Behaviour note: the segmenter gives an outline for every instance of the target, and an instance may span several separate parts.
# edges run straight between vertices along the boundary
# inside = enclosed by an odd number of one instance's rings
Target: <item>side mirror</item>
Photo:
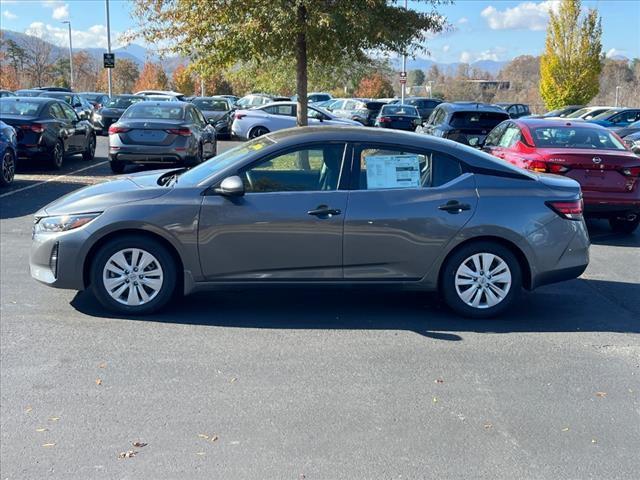
[[[235,175],[226,178],[221,182],[219,186],[214,189],[214,192],[220,195],[232,197],[243,196],[245,192],[244,184],[242,180],[239,176]]]

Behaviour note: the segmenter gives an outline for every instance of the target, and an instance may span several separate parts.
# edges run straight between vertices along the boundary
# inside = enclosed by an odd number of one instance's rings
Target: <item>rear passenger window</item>
[[[439,187],[463,174],[460,162],[445,154],[434,151],[405,151],[380,148],[364,148],[356,149],[356,158],[360,158],[359,167],[359,174],[356,188],[362,190],[396,189],[401,188],[409,189]]]

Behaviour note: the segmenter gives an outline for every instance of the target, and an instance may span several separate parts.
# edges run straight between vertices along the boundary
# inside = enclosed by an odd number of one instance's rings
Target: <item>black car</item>
[[[82,154],[84,160],[94,159],[96,143],[95,133],[88,120],[80,119],[76,113],[66,102],[46,97],[27,98],[15,97],[0,98],[0,119],[16,129],[18,145],[17,152],[19,159],[47,158],[53,168],[58,169],[62,167],[64,157],[73,154]]]
[[[77,95],[86,100],[97,110],[103,107],[109,101],[109,97],[106,93],[92,92],[82,92]]]
[[[36,97],[40,96],[43,92],[42,90],[36,89],[21,89],[14,92],[15,96],[24,97]]]
[[[57,92],[63,92],[72,93],[72,89],[65,87],[49,86],[45,86],[47,87],[37,87],[35,88],[42,91]]]
[[[542,118],[564,118],[573,113],[585,107],[582,105],[570,105],[559,109],[553,110],[541,115]]]
[[[422,121],[426,122],[437,105],[441,104],[442,100],[430,98],[422,97],[405,97],[404,104],[413,106],[417,108],[420,114]],[[401,99],[395,99],[389,102],[391,104],[396,104],[401,103]]]
[[[44,90],[40,96],[43,97],[59,99],[65,102],[70,106],[71,106],[81,119],[86,120],[90,120],[93,113],[93,107],[88,102],[84,102],[76,93],[54,90]]]
[[[376,122],[376,118],[381,109],[386,103],[381,101],[354,98],[352,99],[341,99],[331,104],[327,110],[339,117],[357,121],[365,126],[374,126]]]
[[[14,178],[17,154],[17,147],[16,132],[14,128],[0,120],[0,188],[11,184]]]
[[[443,103],[437,106],[426,124],[416,131],[453,140],[471,146],[481,146],[490,131],[501,122],[510,118],[508,113],[502,108],[498,106],[469,102],[457,102],[453,103]]]
[[[135,103],[148,100],[145,96],[133,95],[116,95],[108,100],[101,109],[96,110],[91,119],[94,129],[102,134],[106,135],[110,126],[117,121],[128,107]]]
[[[417,108],[411,105],[397,104],[390,104],[382,107],[375,121],[375,126],[381,128],[386,128],[410,131],[415,131],[416,127],[421,124],[421,117]]]
[[[218,136],[231,136],[231,125],[233,121],[233,113],[235,110],[232,100],[221,96],[214,96],[210,97],[194,97],[190,102],[201,111],[209,123],[214,125]]]
[[[504,109],[509,115],[513,119],[531,115],[531,113],[528,105],[524,104],[516,103],[496,103],[494,104]]]

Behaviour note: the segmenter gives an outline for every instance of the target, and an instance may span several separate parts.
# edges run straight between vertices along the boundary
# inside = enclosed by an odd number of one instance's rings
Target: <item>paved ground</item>
[[[26,271],[32,213],[58,196],[109,175],[104,137],[100,139],[96,161],[69,160],[61,178],[34,167],[19,176],[12,189],[0,191],[1,272],[0,373],[1,439],[0,466],[2,479],[324,479],[574,479],[637,479],[640,466],[640,238],[612,235],[601,222],[589,225],[593,240],[591,265],[581,279],[546,287],[526,296],[508,317],[487,322],[457,319],[432,296],[364,290],[249,290],[191,296],[162,314],[142,319],[120,319],[104,314],[89,294],[52,290],[33,282]],[[133,458],[117,459],[120,452],[138,451]],[[135,441],[149,444],[133,448]]]

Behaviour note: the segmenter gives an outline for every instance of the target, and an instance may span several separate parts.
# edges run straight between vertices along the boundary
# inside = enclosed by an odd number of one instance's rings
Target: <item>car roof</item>
[[[44,95],[39,97],[22,97],[18,96],[14,97],[4,97],[0,99],[0,101],[5,101],[28,102],[44,103],[51,102],[61,102],[60,100]]]
[[[608,130],[605,127],[578,119],[572,119],[560,118],[556,119],[544,118],[525,118],[523,117],[518,119],[512,119],[511,121],[517,124],[535,128],[540,127],[558,127],[569,126],[579,128],[600,128],[604,130]]]
[[[435,108],[440,108],[455,112],[458,111],[476,111],[489,112],[502,113],[506,114],[505,110],[501,107],[494,105],[486,104],[479,102],[452,102],[454,103],[444,102],[446,103],[441,103]]]

